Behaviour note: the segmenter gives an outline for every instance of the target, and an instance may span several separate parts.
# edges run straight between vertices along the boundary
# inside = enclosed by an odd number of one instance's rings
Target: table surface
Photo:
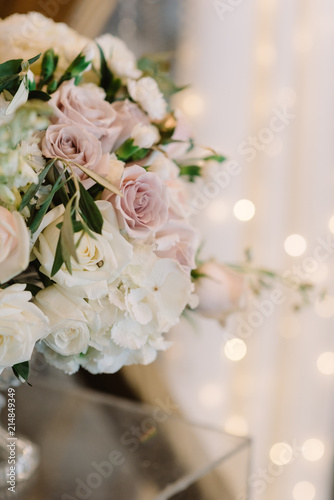
[[[187,422],[176,415],[176,408],[168,398],[157,399],[155,406],[143,405],[78,387],[60,383],[51,379],[41,377],[32,387],[24,386],[16,388],[16,410],[17,432],[37,443],[41,453],[41,463],[33,478],[26,482],[19,483],[15,494],[1,490],[0,498],[12,498],[28,500],[77,500],[82,499],[105,500],[166,500],[170,498],[177,500],[230,500],[245,492],[249,440],[228,435],[218,430],[207,428]]]

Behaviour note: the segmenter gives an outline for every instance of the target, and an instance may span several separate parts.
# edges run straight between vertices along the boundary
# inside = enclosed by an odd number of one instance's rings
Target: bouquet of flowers
[[[169,107],[168,99],[178,89],[165,72],[165,62],[145,57],[138,61],[121,40],[107,34],[91,42],[64,25],[34,13],[25,15],[14,15],[0,22],[0,356],[0,369],[13,366],[15,372],[23,377],[34,348],[42,352],[49,363],[72,375],[81,366],[93,373],[114,373],[124,365],[153,362],[158,351],[169,347],[164,335],[178,322],[185,308],[199,308],[204,313],[219,319],[238,306],[244,289],[242,276],[211,262],[197,266],[196,255],[199,245],[198,235],[190,220],[192,191],[205,169],[225,161],[212,150],[196,147],[180,114]]]

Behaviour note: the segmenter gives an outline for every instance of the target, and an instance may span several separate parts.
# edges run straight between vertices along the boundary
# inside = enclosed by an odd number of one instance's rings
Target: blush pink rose
[[[78,126],[72,125],[57,124],[49,126],[42,141],[42,152],[45,157],[50,158],[58,157],[67,161],[76,163],[85,167],[104,177],[108,176],[109,164],[109,153],[102,155],[102,149],[100,141],[92,134],[83,128]],[[75,172],[81,180],[85,188],[88,189],[96,183],[78,168],[74,167]]]
[[[55,112],[56,118],[58,123],[64,123],[72,125],[77,125],[84,128],[96,137],[101,141],[103,153],[111,152],[120,133],[121,127],[116,123],[117,113],[111,104],[104,100],[105,94],[102,89],[93,84],[89,84],[81,86],[76,86],[73,79],[70,81],[64,82],[54,94],[49,102]]]
[[[137,165],[125,168],[121,181],[120,190],[123,196],[115,196],[106,189],[102,194],[102,198],[111,201],[115,206],[119,223],[121,228],[125,228],[130,237],[135,238],[145,238],[151,233],[157,231],[166,224],[168,217],[168,210],[169,204],[167,190],[157,174],[148,172],[143,168]]]
[[[170,219],[162,229],[156,233],[156,248],[155,253],[162,258],[171,258],[177,261],[188,271],[196,267],[195,260],[195,256],[198,245],[198,232],[187,221],[180,219]]]
[[[117,101],[111,104],[113,108],[117,114],[116,123],[120,128],[120,132],[114,146],[114,150],[118,149],[118,147],[131,137],[131,133],[134,127],[139,123],[146,125],[150,123],[148,116],[134,103],[127,99],[123,101]]]
[[[29,232],[22,216],[17,212],[10,212],[3,207],[0,207],[0,284],[5,283],[26,269],[29,263],[30,245],[30,241]]]
[[[197,269],[198,273],[205,275],[197,279],[195,283],[195,292],[199,298],[199,304],[197,311],[204,316],[219,320],[223,324],[228,314],[243,308],[246,294],[246,285],[244,276],[232,270],[228,267],[213,261],[208,261]]]

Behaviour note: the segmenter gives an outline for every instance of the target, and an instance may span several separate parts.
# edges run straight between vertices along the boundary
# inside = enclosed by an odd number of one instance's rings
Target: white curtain
[[[200,214],[205,256],[231,262],[242,259],[245,247],[253,247],[254,264],[289,272],[290,277],[316,283],[318,288],[327,290],[326,299],[295,314],[292,310],[293,297],[280,285],[251,304],[249,310],[230,321],[224,329],[209,319],[197,321],[195,328],[185,321],[172,333],[174,347],[159,358],[158,365],[141,369],[143,391],[152,399],[159,394],[153,374],[157,372],[185,415],[195,420],[218,425],[233,433],[250,435],[253,439],[249,485],[252,499],[332,500],[334,409],[333,387],[334,367],[334,309],[333,262],[334,222],[329,226],[330,219],[334,214],[334,2],[326,0],[187,0],[185,8],[179,59],[179,80],[183,83],[191,82],[193,88],[180,97],[178,103],[192,122],[198,142],[212,146],[238,163],[240,170]],[[255,216],[246,223],[235,218],[233,208],[240,199],[250,200],[255,206]],[[241,338],[242,342],[233,344],[233,336]],[[286,240],[293,233],[302,236]],[[141,383],[136,371],[136,383]]]

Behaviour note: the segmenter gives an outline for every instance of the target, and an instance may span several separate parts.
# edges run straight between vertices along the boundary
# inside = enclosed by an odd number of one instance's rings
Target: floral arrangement
[[[180,89],[169,79],[164,62],[146,57],[138,61],[121,40],[108,34],[91,41],[79,35],[64,24],[56,23],[36,13],[14,15],[0,22],[0,369],[12,366],[16,375],[27,378],[27,365],[34,349],[42,352],[49,363],[71,374],[82,367],[93,373],[114,373],[126,364],[153,362],[158,351],[169,347],[165,335],[178,321],[186,308],[196,308],[204,314],[222,320],[229,312],[238,308],[245,289],[244,276],[213,262],[197,264],[199,237],[191,222],[190,201],[194,184],[199,183],[204,168],[214,168],[225,159],[209,149],[196,147],[180,114],[169,107],[169,97]]]

